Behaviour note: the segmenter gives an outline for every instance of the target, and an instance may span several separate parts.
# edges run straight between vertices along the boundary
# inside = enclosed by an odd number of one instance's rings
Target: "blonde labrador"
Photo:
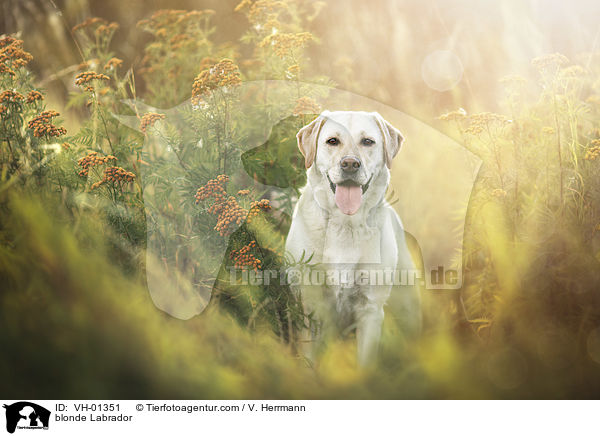
[[[402,134],[377,113],[346,111],[324,112],[297,133],[298,146],[304,157],[307,170],[307,183],[296,205],[285,248],[294,260],[307,259],[322,273],[323,279],[312,280],[319,274],[305,274],[303,279],[293,284],[301,293],[306,313],[311,313],[314,321],[304,347],[308,358],[314,359],[319,345],[329,333],[356,330],[358,363],[364,366],[373,362],[377,354],[384,315],[384,307],[392,291],[397,292],[403,324],[413,333],[419,330],[421,317],[418,284],[411,282],[410,274],[415,271],[415,265],[408,249],[400,218],[384,198],[390,178],[390,167],[403,142]],[[390,271],[403,273],[392,276],[404,283],[390,282]]]

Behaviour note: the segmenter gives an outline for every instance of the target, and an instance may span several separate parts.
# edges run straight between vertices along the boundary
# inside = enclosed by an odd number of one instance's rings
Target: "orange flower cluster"
[[[78,174],[83,177],[88,176],[90,168],[100,165],[106,164],[112,161],[116,162],[116,157],[111,155],[105,156],[98,156],[98,153],[96,151],[92,151],[85,156],[79,159],[77,163],[82,169]]]
[[[107,70],[116,69],[121,66],[123,62],[121,59],[114,57],[113,56],[104,66],[104,70]]]
[[[111,183],[118,186],[121,190],[123,184],[133,182],[135,179],[135,174],[124,169],[120,167],[109,167],[104,170],[104,174],[102,179],[91,186],[91,190],[96,189],[104,184]]]
[[[204,46],[208,43],[206,30],[209,25],[209,20],[216,12],[210,9],[197,11],[175,10],[161,10],[153,14],[151,18],[138,22],[138,26],[154,35],[156,40],[145,48],[145,55],[141,62],[142,67],[138,71],[143,74],[151,75],[159,71],[164,71],[164,62],[171,59],[175,61],[167,71],[168,77],[175,79],[181,77],[182,62],[186,61],[188,54],[192,55],[200,50],[204,50]]]
[[[73,33],[80,31],[85,31],[88,29],[92,30],[96,36],[101,36],[108,35],[115,31],[119,27],[118,23],[114,22],[109,23],[107,20],[97,17],[91,17],[78,24],[72,28]]]
[[[188,35],[179,33],[172,37],[169,41],[173,50],[177,50],[184,46],[184,45],[189,44],[194,42],[192,38]]]
[[[270,201],[266,199],[263,199],[259,201],[253,201],[251,204],[250,209],[247,216],[247,222],[250,223],[254,218],[258,216],[261,210],[268,211],[272,209],[271,204],[270,206]]]
[[[37,137],[47,136],[48,137],[57,137],[63,135],[67,133],[65,127],[58,127],[52,124],[52,118],[56,117],[60,115],[58,112],[51,110],[46,110],[36,117],[28,122],[28,128],[34,130],[34,136]]]
[[[271,46],[279,58],[284,58],[290,54],[295,49],[304,47],[307,43],[313,39],[312,33],[307,32],[303,32],[299,33],[277,33],[271,34],[264,38],[258,45],[261,47]]]
[[[321,108],[319,104],[313,99],[309,97],[302,97],[296,100],[296,105],[293,111],[293,115],[307,114],[313,114],[321,112]]]
[[[195,196],[196,200],[197,205],[201,200],[205,200],[211,197],[218,202],[224,201],[227,195],[225,187],[230,178],[226,175],[218,175],[216,179],[212,179],[208,181],[205,185],[198,189]]]
[[[0,37],[0,73],[6,73],[12,76],[16,74],[13,68],[19,68],[24,66],[33,59],[31,54],[23,50],[23,41],[9,36]]]
[[[24,99],[23,95],[22,95],[18,92],[10,90],[6,90],[0,94],[0,103],[17,103],[23,101]]]
[[[119,28],[119,27],[118,23],[114,22],[112,22],[108,24],[102,24],[97,27],[95,31],[95,35],[98,36],[108,36],[110,35]]]
[[[200,18],[207,18],[207,17],[215,14],[215,11],[210,9],[189,11],[183,10],[162,9],[154,13],[150,18],[151,19],[142,20],[137,23],[138,27],[142,27],[158,36],[166,36],[167,33],[165,28],[175,25],[182,26],[180,25],[190,23]],[[159,31],[164,30],[164,34]]]
[[[300,71],[300,66],[297,64],[293,64],[286,69],[286,77],[289,79],[291,79],[297,76]]]
[[[145,133],[147,132],[148,127],[152,127],[157,121],[161,119],[165,119],[166,116],[164,114],[160,114],[151,112],[144,114],[141,119],[140,128],[144,134]]]
[[[234,196],[229,196],[225,202],[216,202],[209,208],[209,212],[218,216],[216,224],[214,228],[221,236],[227,236],[232,233],[233,230],[232,225],[241,225],[248,214],[248,211],[240,206]]]
[[[246,14],[250,23],[253,24],[256,30],[260,30],[264,28],[271,30],[271,28],[280,28],[279,16],[290,12],[287,2],[276,0],[243,0],[234,9],[235,12],[241,11],[247,7],[248,9]]]
[[[97,17],[91,17],[76,25],[72,28],[73,33],[74,32],[78,32],[77,31],[98,25],[103,25],[107,24],[107,21],[101,18]]]
[[[200,62],[199,66],[199,70],[202,71],[210,68],[217,63],[218,63],[218,59],[214,58],[215,57],[207,56],[209,57],[204,57]]]
[[[233,87],[241,85],[241,74],[237,65],[228,59],[224,59],[203,70],[194,80],[192,92],[192,98],[195,104],[200,100],[201,96],[211,91],[219,88],[228,86]]]
[[[591,160],[589,161],[595,160],[599,155],[600,157],[600,140],[596,139],[591,142],[593,146],[587,150],[585,155],[584,158],[586,160]]]
[[[261,260],[257,259],[255,255],[249,252],[253,249],[257,247],[256,241],[252,240],[250,243],[244,246],[239,250],[232,250],[230,254],[230,259],[234,260],[234,267],[242,269],[251,268],[256,271],[261,268]]]
[[[44,99],[43,95],[38,91],[34,90],[33,90],[28,93],[26,101],[29,104],[31,104],[35,102],[36,101],[40,101]]]
[[[2,116],[7,112],[7,108],[5,106],[1,105],[0,106],[0,116]]]
[[[261,210],[271,210],[269,200],[252,201],[249,211],[240,206],[238,202],[234,196],[227,196],[226,187],[230,177],[224,175],[220,175],[215,179],[209,180],[205,185],[199,188],[195,196],[196,204],[203,200],[212,199],[214,203],[208,208],[208,212],[217,216],[217,223],[214,229],[222,236],[227,236],[232,233],[235,225],[241,225],[246,218],[249,223],[252,218],[257,216]],[[237,195],[248,195],[250,190],[240,190]]]
[[[78,74],[75,78],[75,85],[81,86],[85,85],[85,89],[88,91],[93,91],[93,87],[90,83],[95,80],[99,80],[106,81],[110,80],[110,78],[103,74],[92,71],[86,71]]]
[[[83,62],[78,65],[78,70],[81,71],[92,70],[98,67],[99,65],[100,60],[96,58],[94,58]]]

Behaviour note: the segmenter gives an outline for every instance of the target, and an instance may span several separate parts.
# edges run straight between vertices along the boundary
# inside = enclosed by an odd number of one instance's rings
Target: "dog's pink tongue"
[[[361,204],[362,200],[362,189],[360,186],[348,185],[345,186],[337,185],[335,195],[335,200],[338,207],[344,214],[351,215],[355,214],[358,210]]]

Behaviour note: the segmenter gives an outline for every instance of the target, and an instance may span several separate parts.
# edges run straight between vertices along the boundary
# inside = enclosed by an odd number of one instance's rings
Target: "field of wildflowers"
[[[507,66],[493,59],[483,68],[486,48],[494,47],[506,54],[517,46],[509,37],[498,43],[483,37],[461,42],[459,37],[469,20],[483,13],[475,7],[460,19],[434,2],[428,11],[414,3],[404,12],[382,1],[381,13],[399,18],[393,30],[371,30],[385,48],[377,51],[370,35],[358,40],[346,27],[347,41],[331,31],[331,16],[352,17],[363,24],[378,13],[372,9],[354,16],[338,2],[246,0],[209,9],[162,9],[140,13],[137,26],[121,27],[116,18],[133,19],[109,1],[105,11],[117,21],[95,17],[68,26],[80,58],[53,76],[44,70],[43,49],[29,45],[27,28],[0,36],[0,345],[4,351],[0,371],[12,376],[3,388],[4,397],[166,398],[591,398],[600,391],[600,52],[573,44],[565,55],[534,46],[526,64],[507,54]],[[482,161],[468,204],[455,204],[456,227],[465,232],[463,249],[454,255],[464,274],[461,290],[424,291],[424,333],[418,341],[406,341],[392,312],[387,315],[378,367],[363,371],[356,366],[352,341],[342,337],[330,343],[317,367],[298,353],[298,334],[307,327],[300,299],[282,282],[250,284],[232,280],[232,272],[279,270],[311,259],[292,259],[283,251],[293,203],[306,180],[304,162],[296,147],[295,133],[327,106],[329,90],[337,87],[401,108]],[[455,52],[466,59],[463,79],[441,91],[446,79],[423,68],[429,88],[405,71],[392,69],[389,53],[403,46],[407,57],[420,60],[418,36],[427,35],[439,19]],[[412,187],[396,167],[388,197],[402,215]],[[447,164],[425,176],[432,191],[453,180]],[[513,4],[505,10],[505,25],[529,12]],[[407,142],[428,142],[430,133],[413,127]],[[350,46],[364,57],[332,54],[331,47]],[[415,10],[432,19],[429,24],[408,24]],[[421,163],[445,159],[424,146]],[[230,31],[223,23],[231,15],[239,26]],[[432,53],[449,46],[429,40]],[[423,228],[433,238],[441,238],[437,228]],[[565,41],[574,40],[566,24]]]

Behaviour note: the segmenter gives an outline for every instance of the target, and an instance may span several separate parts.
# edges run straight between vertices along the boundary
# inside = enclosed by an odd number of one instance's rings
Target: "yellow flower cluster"
[[[116,157],[111,155],[105,156],[99,156],[96,151],[92,151],[85,156],[79,159],[77,163],[82,168],[79,172],[78,175],[83,177],[88,176],[90,169],[96,166],[106,164],[110,162],[116,162]]]
[[[468,117],[469,122],[469,126],[465,129],[465,133],[476,135],[480,134],[484,129],[489,128],[490,125],[494,124],[498,125],[503,126],[511,122],[508,118],[502,115],[488,112],[482,112],[484,113],[474,114]]]
[[[237,194],[241,196],[245,196],[249,195],[250,191],[251,190],[246,189],[244,190],[239,190]]]
[[[203,95],[213,90],[223,87],[233,87],[241,85],[241,74],[237,65],[229,59],[224,59],[203,70],[194,80],[192,91],[192,99],[194,104],[197,104]]]
[[[152,127],[157,121],[161,119],[165,119],[166,116],[163,114],[161,114],[149,112],[149,113],[144,114],[141,119],[140,125],[140,129],[141,129],[143,133],[147,133],[147,131],[148,127]]]
[[[588,103],[590,103],[600,105],[600,95],[595,94],[591,94],[585,101]]]
[[[242,269],[251,268],[256,271],[261,268],[261,260],[257,259],[255,255],[249,252],[253,249],[257,247],[256,241],[252,240],[248,244],[244,246],[239,250],[232,250],[230,254],[230,259],[234,260],[234,267]]]
[[[492,190],[492,196],[499,198],[503,198],[506,197],[507,193],[505,190],[499,188]]]
[[[114,57],[113,56],[104,66],[104,70],[109,70],[116,69],[121,66],[123,62],[121,59]]]
[[[293,115],[308,114],[315,114],[321,112],[321,108],[319,104],[313,99],[309,97],[302,97],[297,99],[295,108],[293,110]]]
[[[267,36],[259,43],[259,47],[264,47],[271,46],[278,57],[283,58],[291,54],[294,49],[305,47],[307,43],[313,39],[312,33],[307,32],[303,32],[299,33],[274,33]]]
[[[37,90],[33,90],[28,93],[26,101],[28,104],[32,104],[36,101],[40,101],[44,99],[43,95]]]
[[[443,121],[449,121],[462,120],[466,118],[467,117],[467,113],[466,112],[463,108],[459,108],[458,110],[452,111],[439,116],[439,119]]]
[[[600,140],[596,139],[591,142],[592,147],[588,149],[587,149],[586,153],[584,157],[585,160],[589,160],[591,161],[596,159],[600,154]]]
[[[8,74],[13,77],[16,74],[13,68],[19,68],[24,66],[33,59],[31,54],[23,50],[23,41],[9,36],[4,36],[0,38],[0,74]]]
[[[134,181],[136,177],[134,173],[128,171],[120,167],[113,166],[105,169],[103,177],[100,181],[94,183],[91,187],[92,190],[96,189],[104,184],[111,183],[116,186],[120,189],[122,189],[123,184],[130,183]]]
[[[52,124],[52,118],[56,117],[60,115],[58,112],[51,110],[46,110],[39,115],[28,122],[28,128],[34,130],[34,136],[37,137],[47,136],[48,137],[57,137],[63,135],[67,133],[65,127],[58,127]]]
[[[545,126],[543,127],[542,128],[542,132],[545,134],[551,135],[555,133],[555,129],[553,127],[549,126]]]
[[[561,72],[561,76],[567,78],[576,78],[584,75],[587,73],[585,69],[579,65],[573,65],[563,69]]]
[[[500,83],[505,84],[510,84],[519,85],[523,84],[527,82],[527,79],[522,76],[518,75],[509,75],[502,77],[499,81]]]
[[[569,61],[567,57],[559,53],[554,53],[541,56],[535,58],[531,61],[532,65],[540,70],[548,69],[549,67],[556,68],[560,67],[569,63]]]

